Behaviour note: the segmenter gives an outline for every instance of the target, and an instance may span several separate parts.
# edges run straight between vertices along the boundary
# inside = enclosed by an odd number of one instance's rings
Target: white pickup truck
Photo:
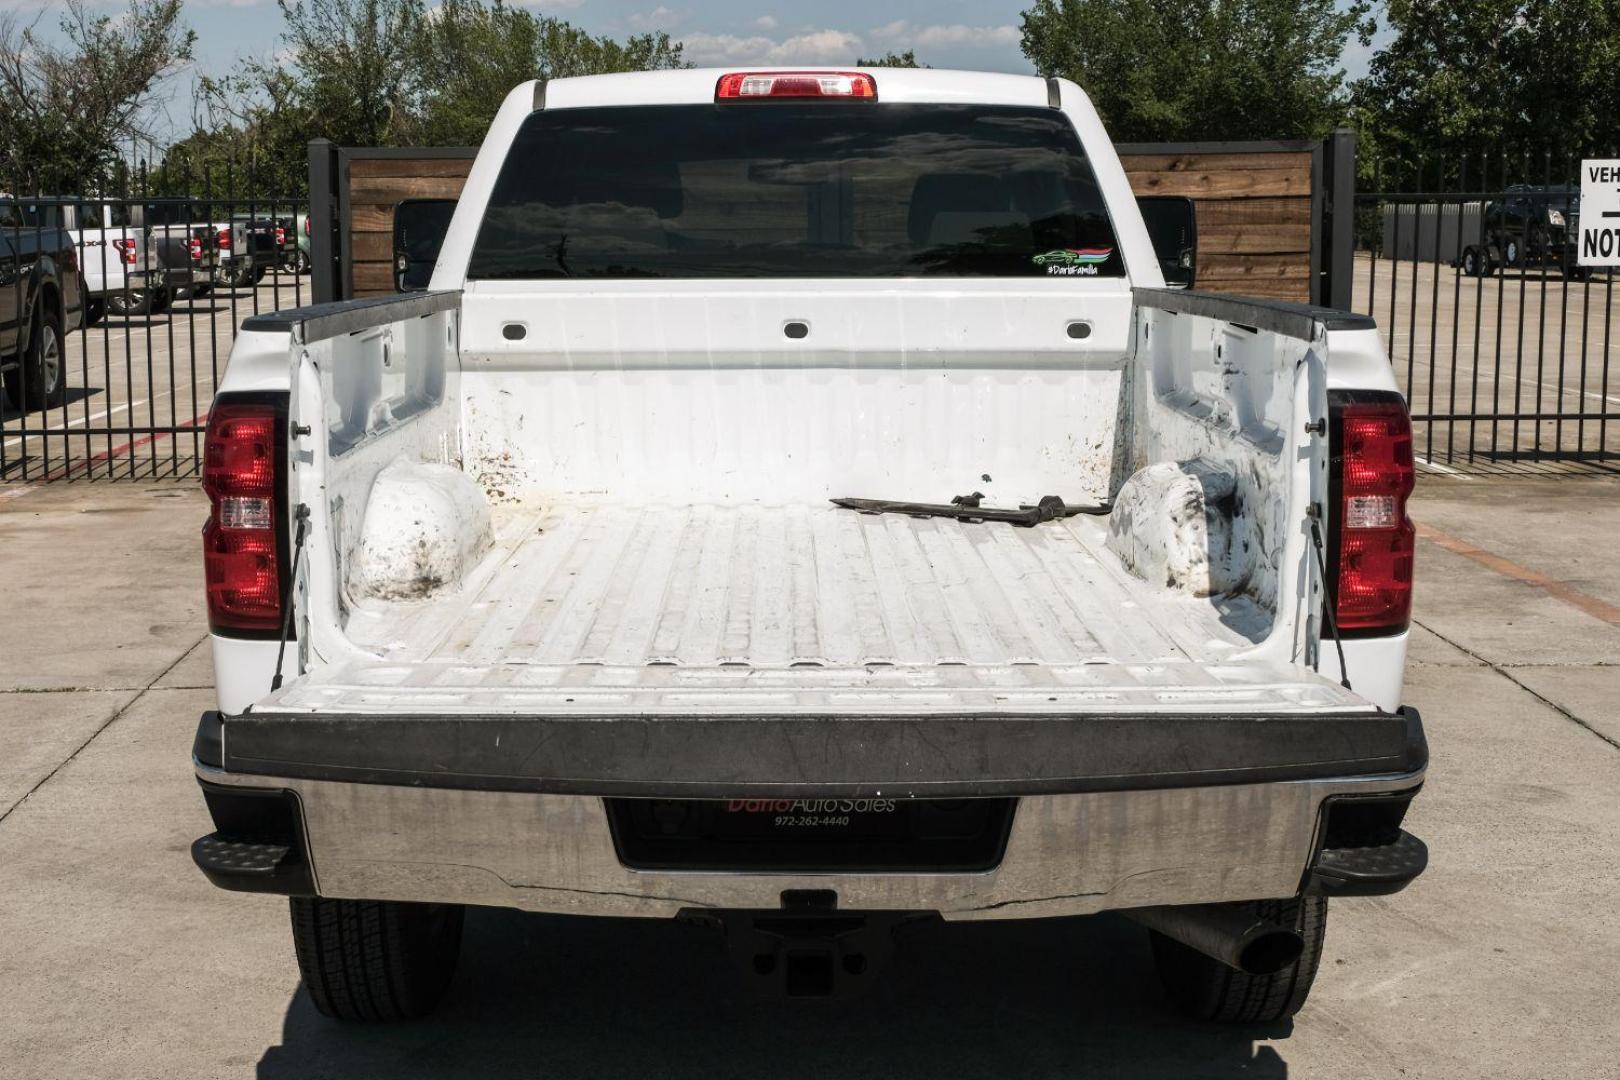
[[[119,318],[139,317],[160,312],[169,305],[172,295],[150,234],[129,202],[69,197],[38,197],[27,201],[45,217],[69,231],[76,243],[90,321],[97,321],[108,312]]]
[[[1412,447],[1407,413],[1370,320],[1324,309],[1169,289],[1118,157],[1083,91],[1064,80],[931,70],[756,70],[607,75],[522,85],[505,100],[477,156],[425,293],[308,307],[246,321],[207,426],[205,564],[219,707],[200,722],[193,762],[216,827],[192,852],[218,886],[290,895],[296,956],[315,1006],[330,1016],[371,1020],[421,1016],[438,1002],[455,966],[465,905],[689,920],[722,933],[745,978],[794,996],[832,993],[868,980],[914,920],[1066,917],[1117,909],[1149,929],[1168,997],[1196,1017],[1271,1022],[1300,1008],[1318,970],[1328,897],[1394,893],[1423,871],[1427,849],[1400,827],[1428,760],[1420,717],[1400,704],[1412,581]]]

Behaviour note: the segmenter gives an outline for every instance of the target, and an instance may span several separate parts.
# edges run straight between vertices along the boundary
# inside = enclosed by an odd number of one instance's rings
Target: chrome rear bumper
[[[310,879],[319,896],[502,906],[541,912],[658,917],[693,908],[774,909],[788,890],[834,890],[840,909],[936,911],[948,919],[1014,918],[1084,914],[1112,909],[1292,896],[1299,892],[1319,845],[1322,802],[1330,797],[1393,794],[1416,789],[1424,772],[1212,786],[1026,795],[1020,798],[1002,861],[992,870],[968,873],[852,873],[824,874],[631,870],[618,858],[601,796],[474,790],[234,774],[198,763],[197,776],[210,785],[292,791],[301,810]]]

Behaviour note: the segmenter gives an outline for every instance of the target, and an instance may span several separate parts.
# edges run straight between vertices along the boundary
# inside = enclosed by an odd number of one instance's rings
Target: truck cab
[[[1400,826],[1428,762],[1421,719],[1400,700],[1413,572],[1411,425],[1370,319],[1325,309],[1169,288],[1163,270],[1188,268],[1191,226],[1149,230],[1097,113],[1073,82],[971,72],[752,68],[565,78],[515,87],[492,122],[422,292],[258,315],[244,324],[208,424],[207,593],[219,702],[199,723],[193,763],[217,828],[192,853],[216,885],[290,896],[296,957],[317,1009],[350,1020],[403,1019],[429,1012],[446,989],[466,905],[682,920],[712,929],[744,979],[790,996],[832,993],[871,980],[916,920],[1042,919],[1119,910],[1148,930],[1169,998],[1204,1019],[1273,1023],[1301,1007],[1317,971],[1330,897],[1395,893],[1423,871],[1427,849]]]

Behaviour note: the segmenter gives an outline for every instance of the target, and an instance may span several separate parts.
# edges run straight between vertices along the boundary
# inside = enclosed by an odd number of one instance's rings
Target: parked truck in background
[[[293,273],[300,274],[308,272],[311,267],[311,220],[307,211],[298,211],[295,217],[294,247],[285,267]]]
[[[214,201],[199,197],[156,200],[147,205],[146,211],[154,228],[183,234],[193,253],[203,257],[192,261],[195,294],[200,295],[209,287],[246,288],[257,284],[279,260],[281,248],[275,221],[262,214],[249,212],[245,203]],[[204,229],[207,235],[198,237],[199,243],[191,243],[198,230]],[[207,281],[200,280],[205,272]]]
[[[1176,249],[1156,253],[1115,151],[1085,93],[1067,80],[931,70],[691,70],[530,82],[506,98],[474,163],[425,292],[263,314],[244,322],[207,426],[204,564],[218,703],[198,724],[193,763],[216,829],[192,848],[197,865],[220,887],[289,895],[296,960],[316,1008],[346,1020],[404,1019],[434,1008],[457,961],[464,906],[682,919],[722,934],[744,977],[790,995],[827,994],[870,979],[912,922],[1123,913],[1147,928],[1167,996],[1192,1016],[1269,1024],[1300,1009],[1318,973],[1330,898],[1396,892],[1423,871],[1427,850],[1401,827],[1428,761],[1420,717],[1401,704],[1415,536],[1405,508],[1415,476],[1409,417],[1370,319],[1320,308],[1166,288],[1163,267],[1187,265],[1192,225],[1162,229]]]
[[[34,207],[48,220],[68,231],[76,243],[91,323],[108,313],[120,318],[140,317],[165,310],[174,298],[150,234],[130,202],[79,196],[34,196],[21,201],[24,208]]]
[[[186,198],[151,198],[135,206],[140,219],[148,230],[158,263],[175,299],[182,300],[207,294],[213,287],[213,277],[221,259],[218,235],[220,229],[229,227],[211,221],[212,208],[209,203]]]
[[[65,403],[67,390],[66,335],[82,324],[86,302],[76,239],[60,225],[57,215],[31,201],[23,202],[0,193],[0,383],[3,387],[6,407],[29,411],[53,408]]]
[[[220,253],[220,259],[214,275],[215,285],[240,289],[256,286],[281,258],[281,245],[278,235],[280,227],[274,219],[262,213],[251,213],[233,205],[226,224],[221,225],[217,234]]]

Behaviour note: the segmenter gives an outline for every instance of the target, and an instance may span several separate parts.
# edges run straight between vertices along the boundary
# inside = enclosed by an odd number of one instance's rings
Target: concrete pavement
[[[7,1077],[422,1077],[431,1076],[818,1077],[1371,1077],[1620,1078],[1620,1019],[1612,1005],[1619,974],[1620,746],[1620,627],[1598,616],[1620,600],[1612,539],[1620,529],[1620,481],[1423,481],[1414,512],[1433,533],[1532,573],[1529,578],[1425,540],[1420,546],[1418,610],[1407,698],[1425,712],[1433,753],[1430,779],[1408,821],[1434,852],[1430,873],[1397,897],[1334,902],[1324,967],[1309,1006],[1291,1025],[1261,1034],[1184,1023],[1169,1013],[1155,982],[1144,935],[1120,918],[920,928],[903,946],[897,971],[867,997],[833,1002],[759,1002],[738,989],[712,941],[677,925],[473,911],[456,984],[442,1014],[419,1025],[365,1029],[325,1022],[298,988],[282,900],[214,891],[190,865],[188,844],[210,827],[188,767],[196,714],[211,703],[196,539],[205,504],[191,486],[52,484],[0,502],[0,846],[0,1075]]]

